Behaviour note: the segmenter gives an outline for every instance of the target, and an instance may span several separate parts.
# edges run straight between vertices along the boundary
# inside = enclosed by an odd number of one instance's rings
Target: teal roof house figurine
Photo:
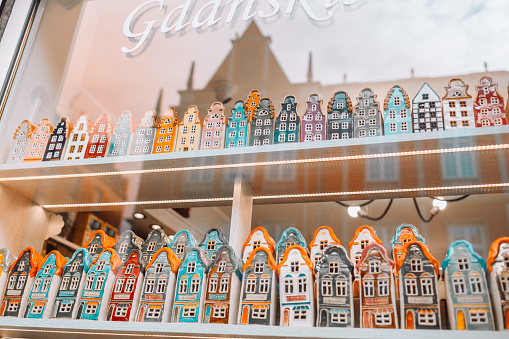
[[[196,247],[198,246],[198,244],[191,232],[187,230],[179,230],[173,237],[173,238],[167,246],[172,249],[173,252],[181,261],[184,256],[185,248]]]
[[[247,146],[249,130],[249,122],[248,117],[245,111],[244,103],[241,99],[235,103],[234,108],[231,109],[231,113],[227,120],[225,143],[226,148],[238,147],[242,147]]]
[[[293,227],[288,227],[282,234],[275,248],[276,254],[275,260],[278,265],[283,258],[286,249],[293,245],[297,245],[301,246],[305,249],[307,249],[307,244],[304,238],[301,233],[298,229]]]
[[[343,91],[337,91],[333,96],[328,103],[327,112],[327,140],[331,140],[348,139],[353,138],[353,108],[351,100],[347,93]]]
[[[205,234],[203,240],[199,243],[198,247],[202,249],[209,260],[214,260],[215,256],[215,252],[224,245],[228,244],[228,242],[224,236],[221,230],[217,228],[210,228]]]
[[[388,93],[384,102],[384,135],[391,135],[407,133],[412,133],[412,121],[410,100],[407,94],[403,88],[399,86],[394,86]]]
[[[280,114],[276,118],[275,122],[274,139],[274,143],[299,142],[300,118],[297,112],[297,104],[294,96],[286,96],[281,104],[281,110]]]

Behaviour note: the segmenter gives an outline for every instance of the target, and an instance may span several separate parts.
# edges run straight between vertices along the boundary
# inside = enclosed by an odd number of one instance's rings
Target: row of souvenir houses
[[[328,104],[326,113],[322,112],[322,100],[314,93],[306,103],[306,109],[302,117],[297,113],[297,102],[294,96],[285,96],[277,118],[271,100],[263,97],[257,90],[251,92],[246,102],[240,101],[236,102],[229,117],[225,116],[223,103],[216,102],[211,105],[204,120],[200,120],[198,107],[190,106],[180,121],[175,110],[171,108],[158,120],[155,111],[147,111],[136,125],[130,112],[123,112],[114,128],[107,113],[101,115],[93,125],[86,114],[82,114],[74,126],[63,116],[54,128],[48,119],[43,119],[36,127],[27,120],[23,121],[15,132],[7,162],[67,160],[90,158],[191,151],[201,149],[213,149],[274,144],[292,142],[304,142],[368,137],[373,136],[429,132],[446,129],[468,128],[507,125],[504,98],[498,93],[498,85],[489,77],[482,77],[476,87],[477,96],[474,101],[467,91],[469,86],[460,79],[452,79],[446,87],[446,95],[441,99],[426,82],[411,101],[402,86],[395,86],[389,90],[381,108],[372,90],[368,88],[362,90],[354,108],[349,94],[343,91],[335,92]]]
[[[162,230],[153,230],[144,242],[130,231],[123,232],[117,244],[102,231],[94,232],[84,249],[77,250],[70,260],[54,250],[44,258],[30,247],[22,251],[15,261],[6,250],[0,250],[1,315],[14,317],[79,319],[121,321],[208,323],[276,325],[277,299],[279,299],[280,326],[355,327],[354,297],[360,297],[359,323],[364,328],[441,329],[439,284],[444,280],[450,328],[460,330],[493,330],[496,323],[499,330],[509,330],[509,237],[497,239],[491,246],[487,262],[479,256],[468,242],[460,240],[451,244],[442,266],[444,273],[440,277],[439,266],[416,227],[405,223],[397,228],[391,244],[394,261],[390,259],[374,229],[368,226],[359,227],[348,247],[350,256],[330,227],[321,226],[308,246],[297,228],[286,229],[277,245],[264,228],[258,227],[251,232],[243,247],[242,259],[238,258],[218,228],[209,230],[199,245],[188,230],[179,231],[170,242]],[[400,314],[396,314],[396,299],[399,294]],[[486,278],[486,271],[489,275],[489,286]]]

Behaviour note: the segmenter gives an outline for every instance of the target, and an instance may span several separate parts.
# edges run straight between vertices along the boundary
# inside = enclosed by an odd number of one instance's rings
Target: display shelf
[[[0,182],[52,211],[114,209],[125,204],[151,207],[174,206],[214,206],[232,204],[234,178],[241,174],[253,189],[255,204],[341,200],[380,199],[387,198],[503,192],[509,189],[509,182],[507,170],[509,162],[509,125],[486,128],[448,130],[438,132],[304,143],[291,143],[274,145],[151,155],[50,162],[40,162],[0,165]]]
[[[494,339],[507,337],[507,333],[494,331],[466,331],[432,330],[363,329],[357,328],[350,329],[328,328],[305,328],[270,326],[256,326],[205,324],[140,323],[118,322],[98,322],[82,320],[50,320],[7,318],[0,318],[0,335],[4,337],[59,338],[93,338],[100,337],[115,338],[138,337],[173,338],[287,338],[408,338],[463,338],[479,338],[486,335]]]

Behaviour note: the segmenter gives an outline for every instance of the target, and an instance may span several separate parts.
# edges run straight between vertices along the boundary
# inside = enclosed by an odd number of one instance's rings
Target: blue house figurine
[[[353,108],[351,100],[347,93],[343,91],[337,91],[330,100],[327,109],[327,140],[336,140],[353,138]]]
[[[112,134],[108,155],[108,157],[124,156],[129,155],[129,151],[131,146],[132,140],[136,127],[130,112],[124,111],[120,117],[114,129],[113,136]]]
[[[215,256],[215,252],[224,245],[228,244],[228,242],[225,238],[221,230],[217,228],[213,228],[208,230],[205,234],[203,239],[198,246],[203,250],[209,260],[214,260]]]
[[[113,248],[118,255],[122,262],[126,262],[127,258],[132,251],[136,249],[140,249],[144,241],[130,230],[125,230],[120,236],[118,240]]]
[[[299,142],[300,118],[297,112],[297,104],[294,96],[286,96],[281,104],[281,110],[280,114],[276,117],[275,122],[274,139],[274,143]]]
[[[187,230],[179,230],[173,237],[173,238],[167,246],[172,249],[173,252],[181,261],[184,256],[185,250],[187,248],[193,247],[197,247],[198,244],[191,232]]]
[[[286,249],[294,245],[298,245],[304,247],[306,250],[307,246],[306,241],[299,230],[293,227],[288,227],[282,234],[280,239],[276,245],[275,252],[276,250],[276,261],[278,265],[283,258]]]
[[[227,120],[226,133],[225,144],[225,148],[239,147],[243,147],[247,145],[248,139],[249,129],[249,124],[248,117],[245,111],[244,103],[241,99],[235,103],[234,108],[231,109],[231,113]]]
[[[402,87],[398,86],[394,86],[388,93],[384,102],[384,135],[392,135],[406,133],[412,133],[412,121],[410,101],[408,95]]]

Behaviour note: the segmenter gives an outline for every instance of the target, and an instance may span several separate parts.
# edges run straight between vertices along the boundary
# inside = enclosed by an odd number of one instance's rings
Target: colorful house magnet
[[[18,127],[15,132],[13,138],[10,149],[9,154],[7,158],[7,163],[23,162],[25,158],[29,144],[30,139],[31,135],[35,128],[29,120],[24,120]]]
[[[445,129],[468,128],[475,128],[475,122],[472,96],[467,93],[469,85],[465,84],[461,79],[455,78],[450,80],[448,86],[445,87],[446,91],[446,95],[442,98],[442,102],[444,122]]]
[[[425,82],[412,101],[412,111],[413,129],[414,133],[430,132],[444,129],[444,124],[442,112],[442,106],[440,98],[432,88]]]
[[[224,109],[223,104],[219,102],[214,102],[208,110],[207,115],[203,121],[203,128],[202,133],[201,144],[200,149],[219,149],[224,148],[225,130],[225,120]]]
[[[498,330],[509,330],[509,237],[503,237],[497,239],[491,244],[487,262],[491,296],[491,300],[493,304],[493,308],[495,313],[496,324]]]
[[[79,117],[76,123],[75,128],[71,131],[67,145],[65,153],[65,159],[68,160],[84,159],[87,148],[88,143],[92,126],[91,122],[87,114],[82,113]]]
[[[208,230],[205,234],[203,239],[198,246],[203,250],[209,260],[214,260],[215,256],[215,252],[224,245],[228,244],[228,243],[223,234],[221,230],[217,228],[213,228]]]
[[[243,101],[240,100],[235,103],[234,108],[231,109],[231,113],[227,120],[225,143],[226,148],[238,147],[242,147],[247,146],[248,137],[249,133],[249,121],[248,116],[245,109]]]
[[[355,107],[354,118],[354,137],[359,138],[364,137],[379,136],[383,135],[383,130],[382,115],[380,111],[379,103],[376,99],[376,96],[371,89],[366,88],[361,91],[360,95],[357,99],[358,103]]]
[[[144,241],[130,230],[125,230],[120,236],[113,248],[123,263],[126,261],[129,255],[132,251],[136,249],[140,249]]]
[[[42,161],[57,161],[64,158],[65,145],[73,128],[67,117],[62,117],[53,130],[50,135],[48,140]]]
[[[109,148],[108,157],[123,156],[129,155],[129,149],[130,151],[132,139],[135,132],[136,126],[129,111],[124,111],[121,115],[114,129],[111,139],[110,147]]]
[[[341,245],[340,241],[335,235],[334,231],[330,227],[326,226],[320,226],[315,232],[313,239],[309,245],[310,257],[315,265],[320,259],[322,255],[324,250],[329,246],[334,245]]]
[[[306,242],[304,238],[299,230],[293,227],[289,227],[282,233],[281,237],[276,245],[276,259],[278,266],[282,259],[287,249],[288,248],[294,245],[298,245],[307,248]]]
[[[326,140],[326,126],[327,128],[326,116],[322,113],[321,108],[322,101],[317,94],[312,94],[309,99],[306,103],[306,110],[302,118],[302,124],[300,138],[302,143],[303,142],[317,141]]]
[[[353,106],[350,98],[347,93],[343,91],[335,92],[328,104],[327,111],[327,140],[349,139],[354,137],[353,132]]]
[[[243,247],[243,256],[242,258],[245,263],[250,256],[251,252],[255,249],[259,247],[266,247],[273,254],[275,250],[275,242],[270,236],[265,228],[261,227],[256,227],[258,228],[253,229],[249,235]]]
[[[388,93],[384,102],[384,114],[383,118],[384,122],[384,135],[392,135],[406,133],[412,133],[412,118],[411,113],[410,100],[405,90],[399,86],[394,86]]]
[[[197,247],[198,244],[191,232],[187,230],[180,230],[174,235],[172,240],[167,246],[172,249],[173,252],[181,261],[184,256],[185,250],[187,248],[193,247]]]
[[[300,118],[297,112],[297,104],[294,96],[286,96],[281,104],[281,110],[279,114],[275,120],[274,143],[299,142]]]
[[[152,153],[155,154],[166,153],[173,152],[175,148],[178,128],[180,122],[176,111],[174,108],[170,108],[161,118],[157,125],[157,130]]]
[[[93,259],[95,260],[102,251],[108,248],[112,248],[115,244],[115,239],[109,236],[102,230],[97,230],[92,233],[88,241],[84,246],[89,252]]]
[[[491,77],[484,76],[479,81],[479,86],[476,86],[477,96],[474,105],[474,111],[476,127],[483,127],[507,125],[507,120],[504,108],[504,99],[498,92],[498,84],[493,82]]]

